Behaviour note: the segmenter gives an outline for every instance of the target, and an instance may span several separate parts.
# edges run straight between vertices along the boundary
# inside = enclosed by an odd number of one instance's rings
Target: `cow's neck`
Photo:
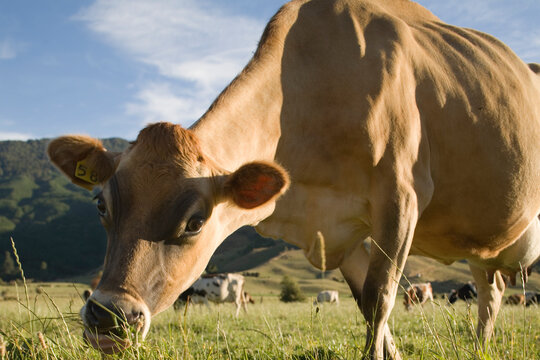
[[[246,162],[258,160],[270,160],[274,158],[278,141],[280,136],[280,114],[282,102],[282,94],[280,78],[279,64],[274,61],[252,61],[246,68],[217,99],[207,112],[192,128],[199,139],[204,152],[226,170],[233,171]]]

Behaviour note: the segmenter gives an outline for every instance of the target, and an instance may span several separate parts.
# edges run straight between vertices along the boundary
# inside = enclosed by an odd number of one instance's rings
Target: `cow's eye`
[[[204,223],[204,219],[202,217],[198,216],[193,216],[195,217],[190,218],[186,225],[185,232],[188,235],[194,235],[200,232]]]
[[[105,202],[100,198],[98,198],[97,201],[96,205],[98,212],[99,216],[104,216],[107,214],[107,210]]]

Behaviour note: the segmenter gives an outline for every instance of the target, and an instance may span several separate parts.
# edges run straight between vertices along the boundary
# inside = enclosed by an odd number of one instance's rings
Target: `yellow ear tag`
[[[99,183],[98,180],[98,175],[96,171],[88,166],[84,160],[82,160],[77,162],[77,165],[75,171],[75,177],[76,177],[88,183],[93,184],[95,185]]]

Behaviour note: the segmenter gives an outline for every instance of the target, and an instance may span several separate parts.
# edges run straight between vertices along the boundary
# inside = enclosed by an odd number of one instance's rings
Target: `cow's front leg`
[[[494,281],[490,284],[485,270],[471,264],[469,264],[470,269],[477,286],[478,300],[478,319],[477,334],[483,346],[488,342],[492,335],[495,321],[499,311],[505,287],[505,283],[499,271],[495,272],[494,277]]]
[[[394,304],[399,282],[411,245],[418,216],[418,204],[416,194],[411,186],[397,182],[389,185],[382,183],[376,184],[371,200],[372,208],[372,242],[368,270],[362,292],[362,311],[367,323],[366,353],[373,359],[385,359],[384,341],[387,329],[387,322]],[[386,356],[392,358],[392,353]]]
[[[362,291],[369,264],[369,255],[363,244],[363,241],[358,241],[356,246],[353,250],[349,252],[340,265],[340,269],[344,277],[348,284],[361,312],[362,310]],[[384,334],[384,350],[388,357],[395,360],[402,360],[396,348],[395,343],[390,332],[388,325],[386,323]]]

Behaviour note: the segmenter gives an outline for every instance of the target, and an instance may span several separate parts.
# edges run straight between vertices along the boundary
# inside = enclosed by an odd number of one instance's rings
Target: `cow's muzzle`
[[[83,335],[84,339],[93,347],[100,350],[105,353],[112,354],[122,351],[133,345],[135,339],[143,339],[146,335],[150,326],[151,316],[147,306],[143,303],[122,298],[109,298],[101,294],[98,289],[87,301],[85,305],[81,310],[81,315],[85,328]]]

